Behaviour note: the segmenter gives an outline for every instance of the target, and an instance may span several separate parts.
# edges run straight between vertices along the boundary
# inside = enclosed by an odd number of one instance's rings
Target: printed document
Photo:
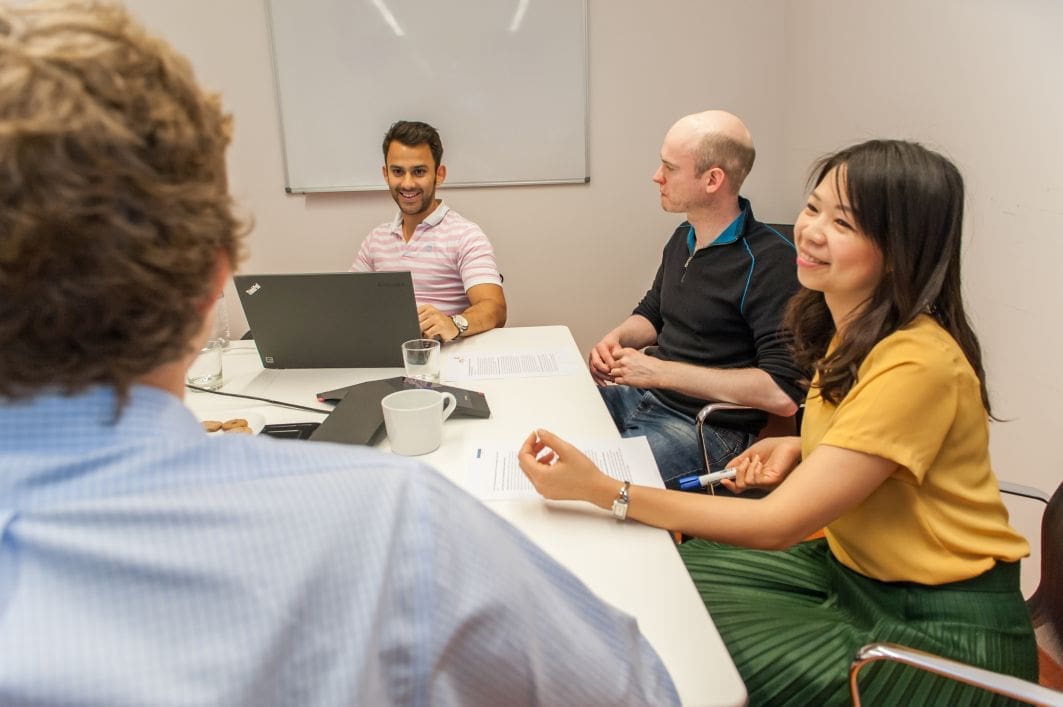
[[[473,448],[468,469],[468,480],[467,489],[475,496],[483,500],[534,498],[540,496],[518,466],[518,447],[490,445],[483,445]],[[630,481],[634,484],[663,488],[663,484],[650,448],[644,436],[606,441],[572,442],[606,474],[620,481]]]
[[[441,372],[441,379],[445,381],[456,381],[567,375],[576,370],[568,355],[558,349],[538,351],[489,353],[471,354],[456,353],[445,357]]]

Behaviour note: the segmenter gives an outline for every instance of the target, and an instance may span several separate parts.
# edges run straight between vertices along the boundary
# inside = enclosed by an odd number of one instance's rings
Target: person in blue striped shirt
[[[210,439],[182,401],[184,372],[209,332],[210,311],[240,254],[244,230],[227,192],[224,154],[231,126],[217,99],[198,88],[187,61],[143,30],[117,5],[20,3],[0,10],[0,463],[0,705],[364,705],[675,704],[679,700],[668,673],[632,618],[608,606],[506,522],[426,466],[364,448],[231,435]]]

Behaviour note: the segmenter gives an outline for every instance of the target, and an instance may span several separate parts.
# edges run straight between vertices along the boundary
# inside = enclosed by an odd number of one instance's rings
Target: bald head
[[[751,135],[745,125],[737,116],[723,110],[710,110],[683,117],[672,126],[666,139],[672,139],[694,155],[696,173],[700,175],[710,168],[717,166],[725,173],[731,192],[737,195],[754,162],[755,154]]]

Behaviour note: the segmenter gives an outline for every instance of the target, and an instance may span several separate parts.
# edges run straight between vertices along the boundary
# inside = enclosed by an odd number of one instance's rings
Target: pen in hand
[[[700,475],[692,475],[681,477],[674,482],[679,490],[694,490],[717,485],[724,480],[735,479],[738,470],[734,468],[728,468],[721,471]]]

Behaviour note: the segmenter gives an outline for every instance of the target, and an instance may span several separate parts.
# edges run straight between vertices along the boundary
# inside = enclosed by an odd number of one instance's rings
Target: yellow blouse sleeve
[[[918,340],[901,331],[885,339],[869,353],[858,371],[857,382],[836,409],[829,428],[820,443],[867,453],[893,461],[909,472],[914,482],[921,483],[938,453],[955,417],[963,367],[956,359],[956,352],[925,338]]]

